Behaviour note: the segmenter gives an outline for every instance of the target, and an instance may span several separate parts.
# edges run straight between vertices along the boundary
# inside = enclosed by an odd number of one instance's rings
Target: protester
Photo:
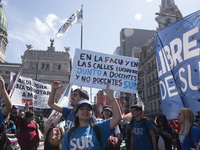
[[[50,94],[48,104],[52,109],[57,111],[63,114],[63,115],[66,119],[65,124],[65,131],[69,130],[70,128],[74,126],[74,121],[76,116],[75,115],[76,110],[76,106],[78,102],[84,99],[89,99],[88,93],[84,90],[82,89],[78,89],[74,90],[71,96],[71,106],[73,107],[62,106],[55,103],[55,96],[57,89],[59,89],[63,87],[64,86],[59,84],[61,83],[58,81],[53,81],[52,85],[52,89]],[[96,122],[96,118],[94,117],[93,116],[94,122]]]
[[[10,116],[10,119],[8,120],[11,120],[15,123],[18,118],[20,117],[19,112],[19,107],[15,105],[13,105]],[[20,127],[16,126],[16,136],[20,135],[19,134],[19,128]]]
[[[108,138],[110,135],[114,133],[114,129],[121,119],[121,112],[118,105],[117,101],[113,96],[112,92],[109,90],[109,86],[108,85],[105,91],[108,96],[109,96],[112,107],[113,115],[113,117],[107,120],[100,122],[97,123],[97,126],[100,131],[98,132],[101,137],[100,139],[96,139],[99,137],[94,131],[91,125],[93,122],[92,117],[94,113],[92,104],[88,101],[87,100],[79,101],[76,108],[77,108],[75,113],[76,115],[75,124],[75,128],[73,128],[66,132],[62,142],[62,150],[77,149],[82,149],[99,150],[104,149]],[[73,134],[72,132],[68,141],[68,135],[72,129],[74,129]]]
[[[192,148],[198,148],[198,144],[200,139],[200,129],[199,127],[195,125],[194,119],[194,115],[192,111],[188,108],[183,108],[179,110],[178,118],[178,122],[181,126],[181,130],[179,135],[180,137],[180,141],[182,150],[190,150]]]
[[[5,88],[5,83],[2,77],[0,75],[0,88],[1,94],[3,98],[4,104],[5,104],[4,107],[0,108],[0,127],[3,121],[7,116],[10,112],[12,107],[11,99],[10,98]]]
[[[126,122],[124,126],[125,134],[124,138],[125,136],[126,149],[127,150],[131,149],[130,148],[130,143],[128,139],[128,133],[129,123],[131,122]]]
[[[17,144],[16,132],[16,128],[15,123],[11,120],[9,120],[10,116],[9,114],[7,117],[7,118],[4,119],[5,128],[6,132],[6,135],[8,139],[6,145],[5,150],[10,149],[15,149],[15,147]],[[13,140],[9,139],[11,138],[15,139]]]
[[[153,127],[150,120],[149,119],[145,119],[146,128],[149,130],[147,132],[144,125],[143,126],[142,110],[142,106],[140,105],[134,105],[132,106],[131,107],[132,117],[136,119],[133,120],[134,125],[133,126],[129,125],[129,129],[131,130],[131,150],[135,150],[139,149],[144,150],[151,150],[153,144],[153,149],[156,150],[157,150],[155,134],[154,135]],[[149,138],[150,136],[151,138],[151,139]],[[153,141],[150,141],[151,140]]]
[[[3,99],[4,103],[4,107],[1,107],[0,110],[0,127],[1,131],[0,140],[1,138],[0,143],[0,149],[3,149],[5,145],[6,141],[6,137],[5,133],[6,134],[4,129],[3,128],[4,128],[4,124],[2,124],[3,121],[7,116],[10,112],[12,107],[11,99],[10,98],[5,88],[5,83],[2,77],[0,75],[0,87],[1,95]],[[4,133],[3,131],[4,130]]]
[[[179,134],[181,129],[179,124],[178,123],[178,119],[174,120],[172,120],[173,129],[174,137],[174,141],[173,139],[174,145],[177,149],[177,150],[181,150],[181,146],[179,138]]]
[[[155,134],[157,134],[158,140],[158,149],[161,150],[172,150],[172,144],[173,132],[172,127],[168,125],[168,122],[166,116],[162,114],[163,115],[160,115],[158,116],[156,121],[157,125],[156,129],[155,130]],[[164,144],[161,146],[159,143],[159,141],[161,141],[164,140]]]
[[[18,138],[18,142],[21,148],[21,150],[36,150],[39,145],[39,137],[38,126],[36,122],[34,119],[35,115],[33,111],[29,111],[27,107],[28,107],[28,104],[26,102],[26,109],[25,116],[20,116],[16,122],[16,126],[17,124],[20,128],[20,130]]]
[[[19,107],[15,105],[13,105],[10,116],[10,119],[8,120],[11,120],[15,123],[18,118],[20,117],[19,112]]]
[[[102,112],[101,112],[103,120],[106,120],[112,117],[112,112],[113,114],[111,107],[107,105],[105,107],[104,105]],[[110,135],[113,136],[114,136],[118,138],[118,145],[115,147],[119,147],[117,148],[120,149],[120,143],[121,145],[120,136],[120,130],[118,124],[115,128],[115,130],[114,135]],[[108,142],[107,142],[106,146],[104,150],[110,150],[111,148]]]

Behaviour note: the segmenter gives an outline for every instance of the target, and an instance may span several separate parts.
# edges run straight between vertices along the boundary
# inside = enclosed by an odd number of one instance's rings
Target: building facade
[[[149,30],[136,29],[126,28],[122,29],[120,33],[120,55],[137,58],[139,59],[138,79],[138,83],[137,90],[138,88],[138,93],[143,102],[145,106],[144,115],[148,117],[153,118],[157,115],[162,113],[160,98],[160,93],[157,73],[157,69],[155,52],[153,47],[154,39],[156,35],[156,32],[164,28],[182,18],[182,14],[178,8],[175,4],[174,0],[161,0],[160,11],[155,15],[159,15],[154,19],[158,22],[158,27],[155,31]],[[120,93],[120,99],[124,101],[126,109],[127,114],[130,110],[131,105],[136,104],[138,99],[137,99],[135,94],[125,93]]]

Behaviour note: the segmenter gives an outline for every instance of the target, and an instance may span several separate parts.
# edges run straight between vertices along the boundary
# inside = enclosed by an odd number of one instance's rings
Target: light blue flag
[[[162,109],[164,114],[166,115],[168,119],[176,119],[177,114],[179,110],[183,107],[190,108],[195,115],[200,109],[200,10],[185,17],[171,25],[158,32],[157,36],[154,42],[154,47],[156,55],[157,61],[158,74],[160,90],[161,102]]]

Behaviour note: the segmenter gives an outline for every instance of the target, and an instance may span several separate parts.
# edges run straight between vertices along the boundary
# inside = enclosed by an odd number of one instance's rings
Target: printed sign
[[[74,57],[72,70],[71,75],[70,83],[76,85],[104,89],[106,89],[106,85],[109,84],[111,90],[119,91],[129,93],[136,93],[137,89],[137,85],[138,71],[139,62],[138,59],[134,58],[121,56],[117,55],[110,55],[102,53],[80,49],[76,49]]]
[[[20,76],[15,86],[14,91],[11,98],[12,104],[15,105],[21,106],[25,106],[25,103],[28,103],[30,107],[33,107],[46,109],[50,108],[47,103],[48,103],[49,96],[51,91],[51,85],[42,83],[34,80],[33,79],[22,76]],[[15,75],[14,72],[13,75]]]

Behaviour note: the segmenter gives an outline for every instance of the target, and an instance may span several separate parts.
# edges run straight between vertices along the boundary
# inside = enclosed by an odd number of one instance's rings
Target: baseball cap
[[[13,105],[13,108],[19,109],[19,107],[15,105]]]
[[[86,104],[88,104],[91,108],[92,109],[93,109],[93,105],[92,104],[89,100],[85,99],[83,100],[82,100],[77,103],[77,107],[76,112],[77,112],[81,105]]]
[[[111,107],[109,105],[105,105],[103,108],[102,113],[104,110],[108,110],[112,113],[113,113]]]

